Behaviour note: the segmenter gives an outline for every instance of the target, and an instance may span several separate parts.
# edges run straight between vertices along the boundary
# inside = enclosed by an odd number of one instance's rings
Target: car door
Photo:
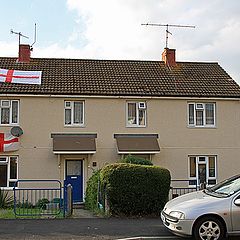
[[[238,196],[233,199],[232,204],[232,223],[233,231],[240,231],[240,193]]]

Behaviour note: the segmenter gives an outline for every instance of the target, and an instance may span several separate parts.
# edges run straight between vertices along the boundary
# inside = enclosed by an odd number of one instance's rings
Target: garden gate
[[[71,195],[71,189],[67,191],[67,187],[65,188],[62,187],[62,183],[58,180],[19,180],[16,181],[13,189],[14,193],[14,213],[16,217],[24,217],[41,218],[48,217],[46,218],[55,217],[65,217],[66,210],[69,212],[68,208],[69,204],[67,200],[70,199],[71,201],[71,197],[69,199],[69,194]],[[63,192],[66,191],[66,193]]]

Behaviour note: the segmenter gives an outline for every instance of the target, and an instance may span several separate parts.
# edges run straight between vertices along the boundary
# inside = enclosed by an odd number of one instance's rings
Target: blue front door
[[[66,175],[65,184],[71,184],[73,189],[73,202],[83,202],[83,161],[81,160],[66,160]]]

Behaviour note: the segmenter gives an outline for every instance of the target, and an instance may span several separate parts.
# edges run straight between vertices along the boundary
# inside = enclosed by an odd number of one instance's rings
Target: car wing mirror
[[[234,202],[234,203],[236,206],[240,206],[240,199],[236,199]]]

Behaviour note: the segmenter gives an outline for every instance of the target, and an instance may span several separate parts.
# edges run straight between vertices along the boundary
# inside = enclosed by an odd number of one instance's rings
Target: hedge
[[[165,204],[168,198],[170,186],[170,172],[166,169],[156,166],[149,166],[121,163],[115,163],[104,167],[100,172],[101,186],[105,193],[106,193],[109,210],[111,214],[116,215],[134,216],[138,215],[142,216],[147,215],[159,215]]]
[[[142,158],[138,156],[129,155],[127,156],[120,161],[123,163],[130,163],[134,164],[147,165],[153,165],[153,163],[149,160]]]
[[[87,183],[86,194],[85,201],[85,205],[86,209],[91,209],[89,210],[96,211],[98,208],[98,181],[100,174],[100,170],[94,172],[92,176],[89,179]]]

